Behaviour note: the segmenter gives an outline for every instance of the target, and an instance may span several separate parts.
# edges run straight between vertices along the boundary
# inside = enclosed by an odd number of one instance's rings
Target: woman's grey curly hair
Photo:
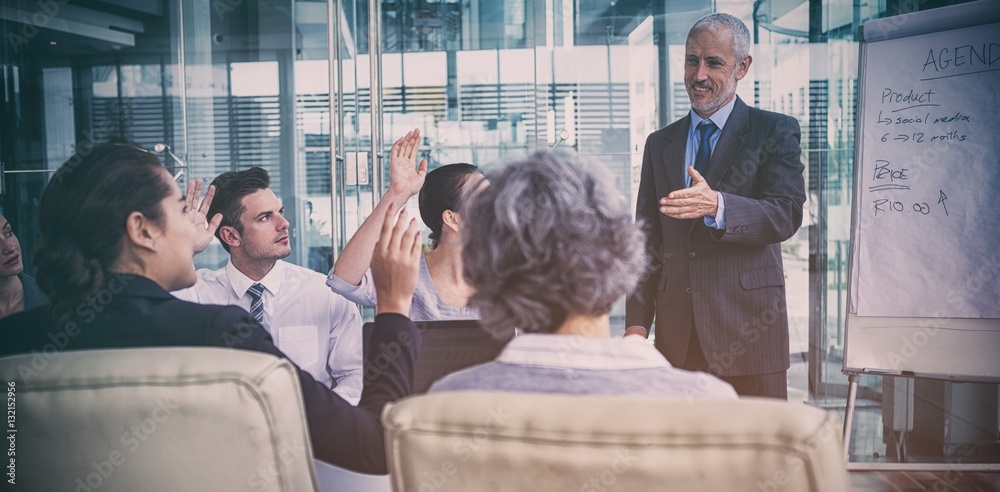
[[[464,276],[475,291],[469,303],[480,310],[483,326],[496,330],[516,326],[528,332],[554,332],[571,315],[597,316],[607,314],[615,300],[633,290],[644,269],[644,237],[639,226],[635,225],[623,197],[610,184],[599,167],[582,165],[580,157],[572,154],[541,151],[487,174],[489,186],[470,193],[461,207]]]

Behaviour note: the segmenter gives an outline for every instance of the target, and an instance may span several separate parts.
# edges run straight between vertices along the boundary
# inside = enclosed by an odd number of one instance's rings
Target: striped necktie
[[[265,287],[259,283],[254,283],[246,292],[251,298],[251,303],[250,312],[251,316],[259,322],[263,323],[264,308],[263,303],[262,294]]]

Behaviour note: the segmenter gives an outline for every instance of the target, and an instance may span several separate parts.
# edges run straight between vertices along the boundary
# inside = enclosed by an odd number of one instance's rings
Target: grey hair
[[[470,192],[463,204],[462,254],[465,279],[475,291],[469,303],[479,309],[484,327],[495,331],[517,326],[528,332],[552,332],[557,330],[570,315],[600,316],[608,313],[615,300],[633,290],[645,268],[644,234],[633,221],[625,199],[611,185],[597,166],[584,166],[577,155],[539,151],[522,160],[513,162],[486,175],[489,186]]]
[[[722,30],[729,33],[732,36],[735,59],[737,64],[749,55],[751,40],[749,31],[746,25],[738,18],[732,15],[723,13],[716,13],[705,16],[700,19],[693,25],[688,34],[689,39],[694,32],[704,30]]]

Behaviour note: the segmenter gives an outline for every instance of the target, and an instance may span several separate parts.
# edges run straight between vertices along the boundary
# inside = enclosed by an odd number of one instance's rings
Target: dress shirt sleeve
[[[725,230],[725,202],[724,195],[720,192],[714,192],[717,194],[718,202],[717,212],[714,218],[707,216],[704,217],[705,225],[720,230]]]
[[[337,382],[334,391],[353,405],[357,405],[361,397],[363,381],[362,319],[357,307],[336,295],[330,294],[335,297],[331,305],[330,332],[330,352],[327,358],[327,368],[331,377]]]
[[[334,274],[332,269],[327,278],[327,285],[334,293],[340,295],[354,303],[364,306],[374,307],[377,302],[377,298],[370,268],[362,278],[360,284],[356,286],[345,281]]]

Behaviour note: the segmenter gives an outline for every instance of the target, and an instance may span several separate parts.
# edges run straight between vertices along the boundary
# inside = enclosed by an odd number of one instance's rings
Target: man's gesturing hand
[[[711,189],[700,173],[692,167],[688,167],[688,172],[691,177],[691,187],[672,192],[666,197],[660,199],[660,212],[670,217],[680,219],[694,219],[706,216],[714,218],[718,211],[718,196],[715,191]]]

